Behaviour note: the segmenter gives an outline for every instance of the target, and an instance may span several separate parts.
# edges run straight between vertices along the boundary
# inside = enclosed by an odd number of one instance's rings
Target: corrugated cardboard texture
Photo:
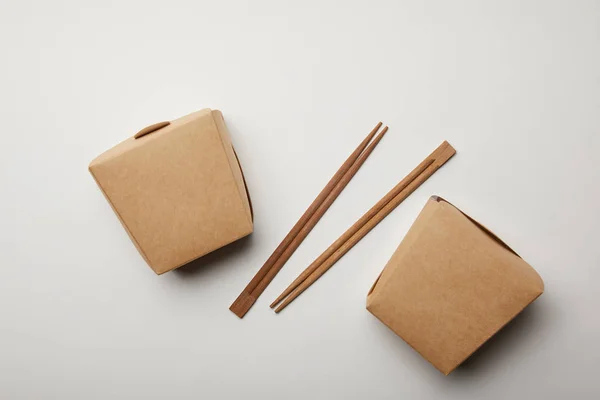
[[[444,374],[448,374],[542,293],[544,289],[543,281],[534,269],[488,230],[446,201],[432,196],[375,283],[367,298],[367,309],[403,339]]]
[[[215,110],[205,109],[173,121],[169,125],[136,139],[131,137],[93,160],[88,168],[143,257],[157,274],[167,272],[251,233],[253,229],[252,212],[242,173],[221,113]]]

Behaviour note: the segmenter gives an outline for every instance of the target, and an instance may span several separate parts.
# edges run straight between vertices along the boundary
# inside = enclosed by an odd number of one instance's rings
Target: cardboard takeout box
[[[389,261],[367,296],[367,309],[443,373],[447,375],[499,330],[539,296],[544,292],[544,284],[537,272],[496,236],[480,224],[443,199],[434,196],[428,202]]]
[[[216,110],[204,109],[173,121],[154,124],[102,154],[91,162],[89,170],[142,256],[158,275],[169,271],[249,234],[253,231],[253,219],[250,201],[243,175],[221,112]]]

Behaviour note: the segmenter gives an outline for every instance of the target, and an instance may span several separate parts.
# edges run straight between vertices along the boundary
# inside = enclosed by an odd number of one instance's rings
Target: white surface
[[[600,163],[600,1],[449,1],[405,2],[164,1],[156,2],[2,2],[0,9],[0,113],[1,117],[0,174],[0,399],[416,399],[598,398],[600,248],[598,244]],[[364,309],[367,291],[431,193],[442,195],[495,231],[541,273],[547,293],[467,364],[445,378]],[[206,106],[223,110],[248,180],[256,214],[255,234],[249,239],[176,272],[156,277],[138,254],[87,171],[89,160],[148,124],[178,117]],[[457,148],[458,154],[284,313],[275,316],[267,305],[315,257],[445,138]],[[243,321],[227,308],[346,157],[379,119],[391,127],[386,138]]]

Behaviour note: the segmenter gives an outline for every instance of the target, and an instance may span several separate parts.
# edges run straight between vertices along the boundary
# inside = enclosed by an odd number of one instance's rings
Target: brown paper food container
[[[89,170],[143,258],[157,274],[165,273],[253,232],[253,218],[250,200],[241,169],[221,112],[217,110],[204,109],[173,121],[154,124],[102,154],[91,162]]]
[[[368,294],[367,309],[444,374],[449,374],[485,342],[544,292],[544,284],[537,272],[496,236],[480,224],[440,197],[434,196],[428,202],[387,264]]]

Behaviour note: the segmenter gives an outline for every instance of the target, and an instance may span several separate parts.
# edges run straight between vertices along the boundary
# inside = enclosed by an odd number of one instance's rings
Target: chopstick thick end
[[[232,304],[229,309],[236,315],[240,318],[243,318],[255,302],[256,298],[245,292],[242,292],[238,297]]]
[[[444,141],[439,147],[439,152],[436,156],[434,162],[437,166],[441,166],[444,164],[451,158],[456,154],[456,151],[451,144],[446,141]]]

